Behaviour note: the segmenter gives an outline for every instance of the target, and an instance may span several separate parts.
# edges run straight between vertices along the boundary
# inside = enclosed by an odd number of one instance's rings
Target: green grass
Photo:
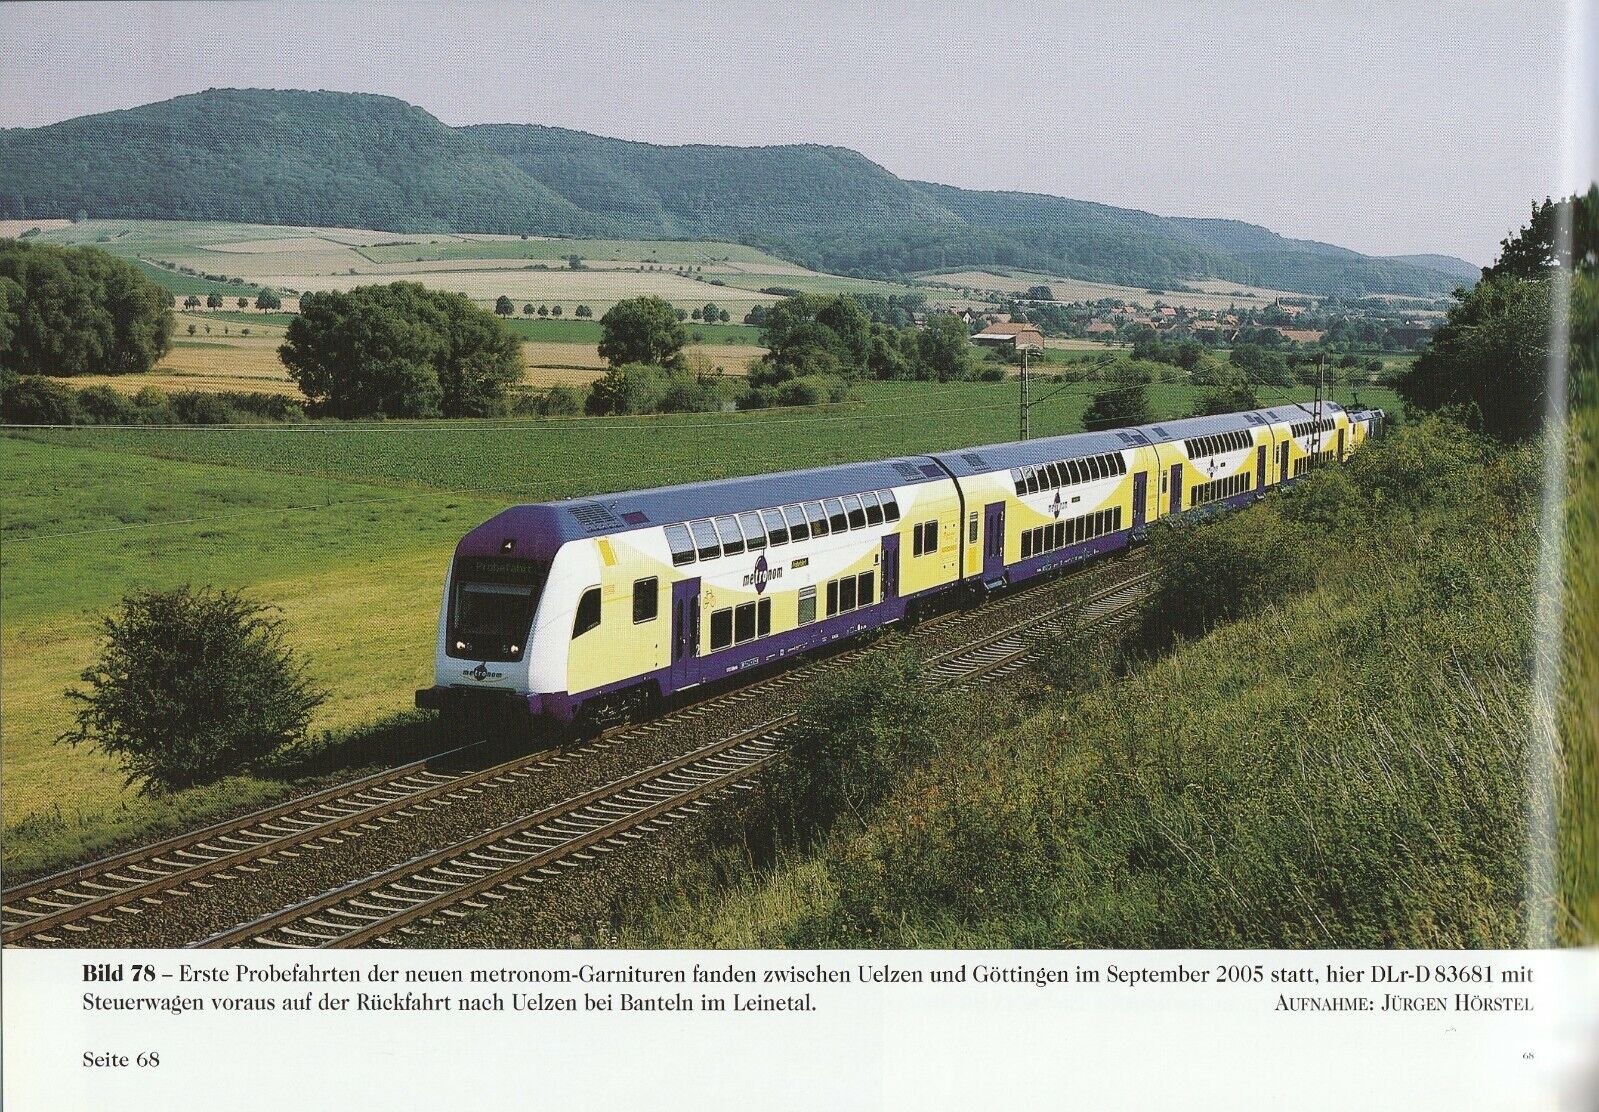
[[[457,538],[506,504],[982,444],[1015,438],[1015,382],[991,384],[867,383],[860,402],[814,410],[605,419],[334,423],[240,429],[65,430],[0,436],[0,503],[7,508],[0,535],[0,609],[4,618],[3,800],[10,824],[49,814],[53,829],[72,832],[62,846],[102,844],[131,805],[115,770],[95,756],[50,745],[68,722],[62,692],[94,657],[95,617],[132,588],[194,582],[244,588],[287,609],[293,642],[312,653],[317,674],[336,692],[317,726],[348,727],[406,707],[413,688],[428,682],[439,580]],[[1033,432],[1040,436],[1077,430],[1093,386],[1076,386],[1034,410]],[[1150,390],[1162,417],[1186,413],[1199,391],[1183,385]],[[21,839],[14,852],[44,853],[43,843]]]
[[[546,342],[560,342],[589,345],[597,345],[604,336],[599,320],[557,319],[531,317],[520,314],[506,319],[507,326],[520,338]],[[706,324],[689,320],[682,323],[691,334],[700,332],[705,343],[726,343],[759,344],[761,340],[761,330],[753,326],[730,323]]]
[[[1149,661],[1133,657],[1125,673],[1083,671],[1081,660],[1109,654],[1066,643],[1019,707],[995,696],[989,724],[879,721],[889,738],[933,730],[934,749],[875,812],[844,816],[820,838],[758,866],[760,819],[720,848],[690,845],[668,871],[673,884],[652,903],[630,904],[617,939],[622,946],[753,947],[1515,947],[1525,944],[1523,821],[1535,501],[1526,479],[1537,471],[1527,454],[1500,456],[1447,432],[1428,446],[1407,429],[1348,467],[1211,526],[1248,545],[1266,518],[1281,517],[1304,535],[1314,581]],[[513,903],[466,924],[471,936],[513,941],[523,932]],[[1416,463],[1449,477],[1442,491],[1414,485]],[[1196,589],[1224,593],[1232,567],[1218,567]]]

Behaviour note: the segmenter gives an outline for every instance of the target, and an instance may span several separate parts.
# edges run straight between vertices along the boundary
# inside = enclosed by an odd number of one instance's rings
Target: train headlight
[[[465,641],[457,640],[454,646],[457,651],[464,651],[467,647]]]
[[[520,645],[512,644],[509,651],[513,655],[520,653]]]

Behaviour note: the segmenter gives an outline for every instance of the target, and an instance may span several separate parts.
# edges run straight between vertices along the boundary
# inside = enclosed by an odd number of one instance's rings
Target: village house
[[[1026,350],[1041,351],[1043,347],[1043,336],[1038,326],[1027,323],[1011,323],[1007,321],[990,324],[972,337],[973,343],[986,347],[1007,348],[1017,351]]]

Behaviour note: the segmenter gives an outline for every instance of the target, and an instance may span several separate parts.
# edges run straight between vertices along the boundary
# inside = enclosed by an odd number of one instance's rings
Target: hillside
[[[394,98],[346,93],[252,90],[214,90],[132,109],[77,118],[40,128],[0,130],[0,212],[7,216],[90,215],[379,228],[396,231],[460,230],[570,234],[608,231],[611,222],[586,212],[528,178],[499,155],[415,107]]]
[[[369,227],[400,232],[442,231],[731,239],[767,249],[818,270],[890,276],[953,266],[999,266],[1143,286],[1212,278],[1322,294],[1446,294],[1476,269],[1448,257],[1374,258],[1332,245],[1288,238],[1240,221],[1166,218],[1135,210],[1037,194],[979,191],[901,179],[855,151],[827,146],[661,146],[530,124],[489,124],[453,129],[403,100],[362,94],[260,90],[212,90],[137,108],[82,117],[39,128],[0,130],[0,219],[93,216]]]

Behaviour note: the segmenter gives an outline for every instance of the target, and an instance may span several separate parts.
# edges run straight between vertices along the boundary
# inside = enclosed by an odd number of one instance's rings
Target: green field
[[[604,336],[598,320],[555,319],[518,315],[507,319],[506,323],[519,338],[538,341],[597,345]],[[759,344],[761,340],[761,330],[754,326],[732,323],[706,324],[689,320],[683,322],[690,333],[701,333],[706,343],[726,343]]]
[[[249,296],[253,298],[262,288],[250,283],[238,284],[224,283],[171,271],[138,258],[130,258],[131,262],[143,273],[165,289],[181,297],[192,294],[205,295],[218,292],[225,297]]]
[[[693,266],[722,263],[757,264],[781,263],[771,255],[743,245],[713,241],[569,239],[499,239],[477,238],[451,242],[418,242],[426,237],[407,236],[400,242],[371,244],[357,249],[372,262],[381,263],[483,259],[519,259],[563,262],[575,253],[584,261],[639,262],[645,264]]]
[[[1015,384],[862,384],[862,401],[825,409],[604,419],[313,424],[252,429],[75,429],[0,437],[0,503],[8,508],[0,534],[0,609],[4,613],[3,748],[6,776],[0,791],[9,829],[22,822],[27,836],[6,838],[6,864],[25,868],[79,852],[173,812],[173,804],[137,801],[107,761],[51,744],[69,722],[63,692],[94,656],[95,618],[131,588],[193,582],[239,587],[285,608],[293,641],[312,655],[315,674],[334,693],[317,726],[346,728],[405,709],[415,687],[428,682],[440,580],[457,537],[507,504],[988,443],[1015,437]],[[1076,431],[1092,389],[1084,385],[1034,409],[1034,436]],[[280,784],[247,780],[221,795],[187,795],[176,806],[202,810],[283,790]],[[1186,413],[1199,392],[1191,386],[1155,386],[1150,396],[1162,417]]]

